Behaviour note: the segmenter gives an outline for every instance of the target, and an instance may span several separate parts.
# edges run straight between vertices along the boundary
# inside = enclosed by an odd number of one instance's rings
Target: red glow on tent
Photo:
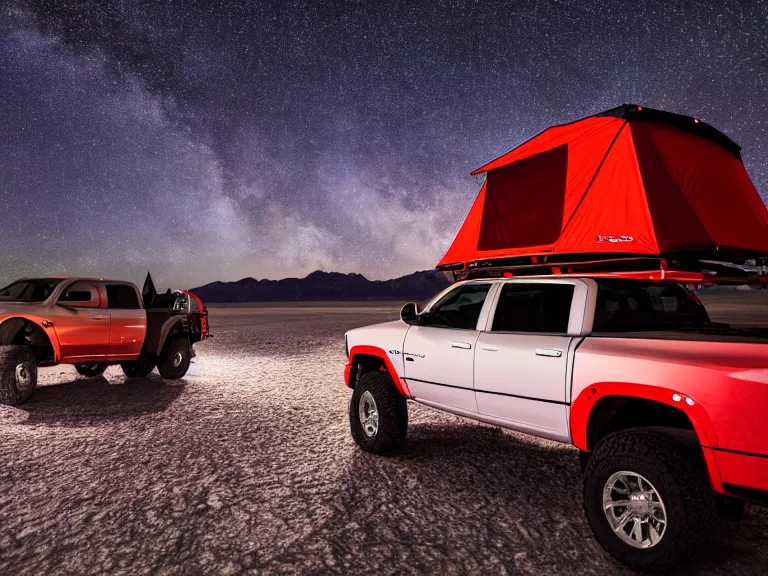
[[[768,254],[768,212],[743,166],[738,145],[707,124],[687,117],[636,106],[627,105],[568,124],[552,127],[472,173],[486,173],[486,180],[451,246],[437,268],[466,268],[470,263],[519,256],[548,256],[582,254],[666,255],[688,253],[751,257]]]

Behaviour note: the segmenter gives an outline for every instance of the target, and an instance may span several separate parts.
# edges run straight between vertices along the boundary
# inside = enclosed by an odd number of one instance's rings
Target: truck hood
[[[366,334],[374,333],[381,330],[389,331],[393,330],[400,330],[404,333],[407,331],[408,325],[401,320],[396,320],[375,324],[353,329],[347,332],[348,338],[353,336],[357,337]]]
[[[40,303],[12,302],[0,301],[0,317],[19,314],[20,315],[37,314],[41,314],[43,310],[47,310],[47,307]]]
[[[401,352],[404,339],[410,325],[400,320],[387,322],[358,328],[348,331],[346,334],[348,346],[350,350],[355,346],[371,346],[379,348],[386,351],[394,349]]]

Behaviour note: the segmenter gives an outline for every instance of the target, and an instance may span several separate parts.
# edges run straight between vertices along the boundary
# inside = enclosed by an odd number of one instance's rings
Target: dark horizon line
[[[189,289],[194,290],[207,287],[213,284],[234,284],[248,280],[252,280],[258,282],[279,282],[285,280],[304,280],[317,273],[332,275],[336,274],[346,276],[359,276],[370,282],[387,282],[426,272],[440,272],[435,269],[417,270],[413,272],[395,277],[381,280],[372,280],[363,274],[356,272],[346,272],[328,271],[317,269],[302,277],[294,276],[290,276],[278,279],[274,279],[264,278],[260,279],[249,276],[236,280],[227,281],[221,280],[215,280]]]

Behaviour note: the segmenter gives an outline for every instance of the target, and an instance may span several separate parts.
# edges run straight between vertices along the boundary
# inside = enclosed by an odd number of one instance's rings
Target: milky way
[[[745,164],[760,192],[768,198],[768,2],[733,2],[441,1],[405,2],[189,1],[0,1],[0,283],[18,276],[57,273],[123,277],[137,281],[151,268],[161,285],[190,286],[214,280],[295,276],[317,269],[360,272],[377,279],[433,267],[458,229],[482,182],[467,173],[546,127],[629,102],[691,115],[713,124],[743,146]]]

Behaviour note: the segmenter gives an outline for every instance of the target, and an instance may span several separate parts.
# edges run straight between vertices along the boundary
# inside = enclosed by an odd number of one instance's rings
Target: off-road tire
[[[586,472],[587,465],[591,456],[591,453],[586,451],[580,450],[579,453],[579,463],[582,474]]]
[[[81,375],[87,377],[94,377],[101,376],[109,365],[105,363],[101,363],[93,362],[91,363],[83,363],[74,365],[77,372]]]
[[[355,387],[349,407],[349,414],[351,433],[356,443],[365,451],[379,454],[402,447],[407,436],[408,418],[407,401],[396,388],[390,377],[387,373],[377,371],[363,374]],[[368,391],[373,397],[378,414],[378,429],[372,437],[367,435],[360,420],[359,410],[361,398]]]
[[[589,524],[596,538],[605,550],[620,562],[639,572],[666,572],[679,565],[693,561],[704,546],[711,540],[715,516],[714,497],[708,483],[703,465],[692,451],[671,438],[658,432],[638,428],[620,431],[608,435],[599,442],[587,463],[584,479],[584,509]],[[619,470],[641,474],[654,486],[666,509],[667,525],[660,541],[654,546],[644,549],[635,548],[622,541],[609,524],[603,509],[603,490],[610,476]]]
[[[715,501],[717,513],[720,517],[732,520],[740,520],[744,515],[745,505],[745,501],[738,498],[733,497],[720,494],[715,494]]]
[[[155,368],[155,361],[150,358],[146,354],[142,353],[136,361],[120,363],[122,370],[126,378],[143,378],[148,376]]]
[[[184,338],[171,338],[166,344],[157,367],[160,374],[164,379],[172,380],[182,378],[188,371],[191,361],[191,346],[188,339]]]
[[[29,399],[35,390],[37,382],[37,368],[34,355],[30,347],[22,345],[11,345],[7,346],[0,346],[0,404],[9,405],[18,405]]]

